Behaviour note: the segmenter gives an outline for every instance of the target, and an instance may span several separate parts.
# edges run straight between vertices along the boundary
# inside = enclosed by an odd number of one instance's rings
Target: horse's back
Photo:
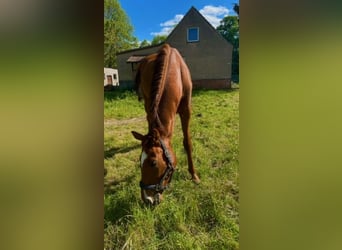
[[[183,88],[190,89],[191,92],[192,84],[190,72],[187,66],[182,57],[177,49],[171,47],[166,43],[158,52],[147,56],[144,59],[140,64],[137,72],[136,83],[137,87],[148,88],[153,84],[153,77],[156,73],[155,71],[160,69],[156,69],[156,62],[162,50],[168,50],[170,54],[168,59],[169,61],[168,66],[164,74],[166,74],[165,80],[167,85],[174,84],[184,85]],[[140,84],[143,83],[143,85]]]
[[[186,64],[177,49],[171,47],[166,43],[157,53],[147,56],[141,63],[138,69],[136,83],[139,87],[139,91],[143,96],[145,103],[145,108],[147,113],[151,111],[151,107],[156,107],[155,103],[158,107],[159,111],[161,114],[167,110],[170,110],[173,114],[177,113],[180,103],[183,101],[188,104],[191,99],[192,84],[190,72]],[[159,98],[157,102],[155,98]]]

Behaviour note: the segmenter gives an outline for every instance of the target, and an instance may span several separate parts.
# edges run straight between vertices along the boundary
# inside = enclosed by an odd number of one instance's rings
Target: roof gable
[[[208,21],[196,8],[192,6],[189,10],[177,25],[168,36],[166,39],[167,43],[171,41],[175,35],[176,34],[183,31],[184,27],[184,26],[189,27],[194,26],[192,27],[201,26],[209,30],[214,37],[225,42],[230,45],[232,45],[208,22]]]

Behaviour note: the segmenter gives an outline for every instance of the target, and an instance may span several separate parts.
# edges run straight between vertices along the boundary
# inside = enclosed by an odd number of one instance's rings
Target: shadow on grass
[[[107,150],[104,151],[104,158],[107,159],[111,158],[117,154],[123,153],[127,153],[133,150],[140,148],[142,146],[139,144],[134,145],[129,147],[120,147],[122,148],[117,147],[111,148]]]
[[[135,170],[132,170],[132,174],[128,175],[123,178],[114,180],[116,179],[109,180],[105,178],[104,183],[104,193],[107,198],[104,203],[104,220],[112,223],[129,224],[132,218],[132,209],[138,206],[142,209],[149,209],[153,210],[157,207],[153,206],[149,206],[142,202],[140,195],[140,189],[139,184],[136,180],[136,174]]]
[[[131,174],[133,175],[129,175],[124,178],[120,179],[116,179],[112,180],[106,179],[104,181],[104,193],[108,195],[113,194],[115,194],[121,188],[120,185],[121,184],[129,183],[127,184],[132,185],[139,187],[139,184],[134,182],[135,176],[135,174]]]
[[[112,196],[107,206],[106,204],[104,208],[105,209],[104,213],[104,217],[105,221],[109,221],[114,223],[117,222],[126,216],[130,214],[132,214],[132,209],[134,205],[134,204],[133,200],[136,198],[133,195],[122,197],[116,197]]]
[[[133,168],[131,174],[124,176],[126,177],[115,179],[110,179],[104,178],[104,194],[108,197],[104,204],[105,213],[104,216],[105,220],[108,220],[112,222],[116,222],[121,218],[130,213],[135,203],[136,199],[135,192],[133,192],[133,188],[134,189],[138,190],[140,184],[136,182],[136,174]],[[126,189],[132,189],[131,193]]]
[[[131,215],[133,208],[137,206],[137,204],[143,207],[143,203],[137,199],[137,194],[140,192],[139,183],[136,182],[136,175],[132,172],[133,174],[127,176],[122,179],[116,180],[105,180],[104,185],[104,192],[107,197],[104,203],[104,217],[105,221],[109,221],[113,223],[118,223],[116,222],[125,223],[129,223],[130,219],[129,215]]]

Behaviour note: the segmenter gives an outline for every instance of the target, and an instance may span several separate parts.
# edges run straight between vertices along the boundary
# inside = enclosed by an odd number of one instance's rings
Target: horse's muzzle
[[[156,193],[152,196],[148,195],[146,191],[144,190],[142,190],[142,196],[143,200],[145,203],[146,204],[151,206],[156,205],[157,205],[161,202],[162,198],[162,194],[158,192]]]

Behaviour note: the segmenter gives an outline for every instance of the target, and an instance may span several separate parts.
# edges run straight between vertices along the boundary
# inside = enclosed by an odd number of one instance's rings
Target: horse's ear
[[[143,135],[135,131],[131,131],[135,139],[142,141],[143,141],[144,137]]]

